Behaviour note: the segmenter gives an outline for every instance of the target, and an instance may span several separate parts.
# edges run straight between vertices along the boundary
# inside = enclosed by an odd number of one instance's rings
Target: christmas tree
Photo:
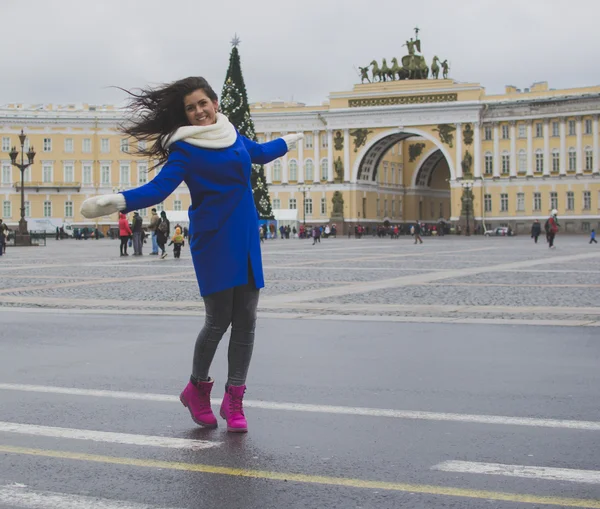
[[[240,134],[252,140],[257,141],[254,124],[251,118],[245,85],[241,69],[240,57],[237,46],[240,42],[236,35],[232,41],[232,47],[229,64],[220,100],[220,110],[236,128]],[[251,176],[251,183],[254,195],[255,204],[261,219],[273,219],[271,204],[264,169],[262,165],[253,164],[253,170]]]

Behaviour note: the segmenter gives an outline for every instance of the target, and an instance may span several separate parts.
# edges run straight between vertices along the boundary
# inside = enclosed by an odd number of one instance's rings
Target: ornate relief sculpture
[[[439,133],[440,140],[451,148],[453,147],[453,133],[456,129],[455,126],[447,124],[440,124],[432,130]]]
[[[344,141],[343,135],[342,135],[341,131],[337,131],[334,138],[334,147],[336,151],[339,151],[343,149]]]
[[[374,131],[363,128],[359,129],[355,129],[350,131],[350,135],[354,137],[354,152],[357,152],[359,148],[365,145],[368,135]]]
[[[425,143],[416,143],[409,145],[409,162],[413,162],[420,156],[422,152],[425,147]]]

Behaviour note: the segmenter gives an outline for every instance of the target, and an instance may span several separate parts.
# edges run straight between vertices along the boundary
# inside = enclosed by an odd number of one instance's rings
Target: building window
[[[304,141],[305,148],[310,149],[314,148],[313,147],[313,134],[311,133],[306,133],[305,136],[303,141]]]
[[[321,180],[325,181],[326,180],[328,179],[328,159],[326,158],[321,161]]]
[[[588,222],[582,222],[582,231],[585,232],[589,232],[590,230],[590,223]]]
[[[158,213],[160,214],[160,212],[164,211],[164,202],[163,202],[156,204],[155,207]]]
[[[128,153],[129,151],[129,143],[128,139],[121,139],[120,142],[120,151],[124,153]]]
[[[13,184],[12,183],[12,166],[9,164],[3,164],[2,167],[2,184],[7,185]]]
[[[2,151],[5,152],[10,152],[11,148],[10,143],[10,137],[2,137]]]
[[[558,196],[557,192],[550,192],[550,209],[558,209]]]
[[[592,134],[592,120],[590,119],[586,119],[585,121],[584,134],[588,135]]]
[[[313,181],[314,177],[314,165],[312,160],[308,159],[305,163],[305,181]]]
[[[486,212],[491,212],[492,210],[492,195],[490,194],[485,194],[483,198],[483,206]],[[441,213],[439,217],[442,217]]]
[[[328,137],[327,133],[321,133],[320,137],[321,141],[321,148],[328,148]]]
[[[27,168],[26,168],[24,172],[23,179],[24,177],[24,182],[31,182],[31,170],[32,170],[31,166]]]
[[[65,164],[63,168],[64,180],[65,183],[70,183],[74,182],[74,166],[71,164]]]
[[[391,203],[391,217],[394,218],[395,216],[395,202],[392,198]],[[433,213],[432,216],[433,218]]]
[[[273,181],[277,181],[280,182],[281,180],[281,162],[280,160],[276,160],[273,164]]]
[[[291,159],[289,163],[289,180],[293,181],[297,181],[298,171],[297,167],[297,163],[295,159]]]
[[[576,124],[574,120],[569,120],[568,123],[568,132],[569,136],[573,136],[576,135]]]
[[[392,185],[395,184],[395,167],[394,163],[391,163],[391,167],[390,171],[391,175],[391,179],[390,182]]]
[[[500,207],[500,211],[503,212],[507,212],[508,210],[508,194],[504,193],[503,192],[500,196],[500,203],[501,201]]]
[[[525,194],[523,193],[517,193],[517,211],[521,212],[525,210]]]
[[[526,125],[522,123],[520,124],[518,124],[518,137],[521,138],[525,138],[526,136]]]
[[[182,209],[182,202],[183,201],[175,199],[177,200],[174,200],[174,204],[173,207],[174,211],[181,211]]]
[[[552,171],[557,174],[560,170],[560,153],[558,149],[553,149],[552,154]]]
[[[492,140],[492,127],[490,126],[485,126],[484,129],[484,139],[485,141],[489,141]]]
[[[289,209],[294,210],[298,209],[297,208],[297,202],[296,198],[290,198],[289,201]]]
[[[64,214],[66,218],[72,218],[73,216],[73,202],[71,201],[66,201],[65,204],[65,212]]]
[[[560,131],[559,122],[552,122],[552,136],[555,137],[559,137],[560,135]]]
[[[25,216],[26,217],[31,217],[31,209],[29,200],[24,202],[24,206],[25,212],[24,210]]]
[[[380,217],[380,198],[377,198],[376,203],[376,209],[377,217]]]
[[[130,183],[130,169],[129,165],[121,165],[120,168],[120,185],[129,185]]]
[[[71,153],[74,151],[74,147],[73,138],[65,138],[64,143],[64,151],[67,153]]]
[[[143,208],[139,210],[140,215],[143,217],[147,217],[148,214],[147,209],[148,208]]]
[[[485,164],[485,174],[488,175],[492,175],[493,173],[493,158],[492,154],[488,152],[489,153],[486,153],[484,158]]]
[[[5,218],[9,218],[12,216],[11,203],[10,201],[6,200],[3,203],[3,217]]]
[[[503,125],[501,126],[502,134],[502,139],[509,139],[509,126],[507,125]]]
[[[85,153],[90,153],[92,152],[92,148],[91,139],[87,138],[84,138],[82,142],[82,152]]]
[[[101,146],[100,148],[102,153],[109,153],[110,151],[110,146],[109,139],[107,138],[102,138],[101,141]]]
[[[142,140],[138,141],[138,151],[139,149],[141,151],[146,150],[147,145],[145,140]]]
[[[535,154],[535,164],[536,172],[540,173],[543,172],[544,160],[544,158],[543,153],[541,149],[538,149]]]
[[[305,202],[305,213],[308,215],[312,215],[313,208],[312,205],[312,200],[311,198],[307,198]]]
[[[539,138],[543,137],[543,124],[538,122],[538,123],[535,124],[536,130],[536,137]]]
[[[52,150],[52,142],[51,138],[44,138],[43,141],[43,151],[46,152],[51,152]]]
[[[110,183],[110,166],[108,165],[102,165],[101,168],[101,184],[104,185],[109,185]]]
[[[576,171],[577,159],[576,149],[572,147],[570,147],[568,153],[568,162],[569,160],[568,167],[569,171],[573,172]]]
[[[541,193],[537,192],[535,192],[533,196],[534,196],[534,198],[533,207],[534,211],[540,211],[542,207],[542,205],[541,201],[542,201],[541,197]]]
[[[88,164],[84,164],[83,167],[82,173],[83,185],[91,185],[92,183],[92,165]]]
[[[572,191],[568,191],[567,194],[567,210],[571,210],[570,211],[574,210],[575,206],[574,199],[574,192]]]
[[[507,153],[503,153],[501,157],[502,163],[502,174],[507,175],[510,173],[510,155]]]
[[[527,171],[527,154],[525,150],[521,149],[518,154],[518,169],[519,173],[526,173]]]
[[[138,171],[138,184],[144,184],[147,182],[148,174],[148,169],[146,165],[144,164],[139,164],[137,165]]]
[[[52,183],[53,181],[53,167],[50,165],[43,165],[42,172],[42,177],[43,183]]]
[[[585,170],[590,171],[592,171],[593,167],[593,151],[591,147],[586,147],[585,150]]]
[[[327,211],[327,205],[326,198],[321,198],[321,205],[320,209],[321,215],[326,215]]]
[[[591,208],[591,192],[589,191],[583,191],[583,209],[586,210],[590,210]]]
[[[52,202],[50,201],[44,201],[43,209],[43,213],[44,217],[51,217],[52,215]]]

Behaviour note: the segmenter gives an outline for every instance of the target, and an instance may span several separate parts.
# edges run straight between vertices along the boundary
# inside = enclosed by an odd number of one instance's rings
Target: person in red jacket
[[[128,240],[132,235],[132,231],[128,222],[126,214],[119,213],[119,233],[121,242],[120,247],[120,256],[128,256],[127,250]]]
[[[554,239],[560,225],[559,224],[557,218],[557,210],[553,209],[551,215],[547,221],[547,233],[549,248],[555,248],[554,243]]]

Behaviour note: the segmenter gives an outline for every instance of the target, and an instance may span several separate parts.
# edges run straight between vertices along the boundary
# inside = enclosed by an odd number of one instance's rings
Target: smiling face
[[[216,123],[216,116],[218,109],[218,101],[216,100],[212,101],[202,89],[198,89],[184,97],[184,108],[189,124],[196,126],[206,126]]]

